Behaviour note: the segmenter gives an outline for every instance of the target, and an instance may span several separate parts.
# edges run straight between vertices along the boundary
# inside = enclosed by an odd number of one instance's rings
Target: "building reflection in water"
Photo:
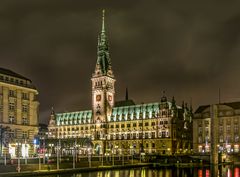
[[[134,172],[135,170],[133,168],[131,171],[130,169],[130,173],[129,177],[134,177]]]
[[[172,168],[152,169],[142,168],[138,169],[120,170],[107,171],[103,171],[87,173],[81,173],[73,175],[72,177],[124,177],[240,177],[240,169],[239,167],[227,166],[213,166],[209,169],[204,167],[200,169],[192,168],[193,169],[187,168]]]

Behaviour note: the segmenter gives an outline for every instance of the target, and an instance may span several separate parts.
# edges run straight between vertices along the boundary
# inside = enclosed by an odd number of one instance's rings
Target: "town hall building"
[[[61,142],[61,150],[67,153],[72,147],[77,148],[78,154],[84,154],[89,150],[94,154],[129,154],[150,153],[164,154],[187,153],[191,151],[192,137],[192,111],[191,107],[184,103],[180,106],[176,105],[174,97],[169,102],[164,93],[161,99],[151,103],[147,103],[135,104],[133,100],[129,99],[126,90],[126,100],[117,102],[115,99],[115,85],[116,81],[113,72],[109,50],[109,45],[105,27],[104,12],[103,10],[102,24],[102,28],[98,38],[97,57],[96,66],[91,79],[92,87],[92,107],[88,110],[84,110],[72,112],[56,113],[52,110],[48,127],[48,139],[58,140],[54,142]],[[83,141],[88,143],[83,144]]]

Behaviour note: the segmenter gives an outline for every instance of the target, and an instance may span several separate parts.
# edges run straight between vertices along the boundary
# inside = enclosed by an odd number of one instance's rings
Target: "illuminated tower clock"
[[[114,106],[114,101],[115,90],[114,85],[115,81],[111,65],[111,62],[109,54],[109,47],[107,37],[105,32],[104,17],[104,11],[103,9],[102,24],[102,29],[100,34],[98,38],[97,59],[95,70],[93,74],[91,79],[92,83],[92,102],[93,118],[93,122],[97,125],[102,125],[106,123],[110,118],[113,106]]]

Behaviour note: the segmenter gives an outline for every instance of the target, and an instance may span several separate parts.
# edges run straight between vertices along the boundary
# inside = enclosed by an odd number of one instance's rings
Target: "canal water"
[[[211,170],[214,170],[209,168],[171,168],[153,169],[145,168],[127,169],[121,170],[101,171],[84,173],[72,174],[57,175],[53,175],[41,176],[44,177],[240,177],[240,169],[239,167],[227,166],[222,166],[217,169],[215,169],[215,172]]]

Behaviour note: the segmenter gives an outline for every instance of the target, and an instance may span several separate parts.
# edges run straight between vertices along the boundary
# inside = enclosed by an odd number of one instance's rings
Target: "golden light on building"
[[[16,73],[10,70],[6,69],[0,68],[0,119],[1,141],[1,147],[0,151],[2,155],[7,155],[9,154],[13,157],[21,156],[26,157],[30,156],[34,154],[34,147],[33,143],[34,137],[38,132],[38,111],[39,103],[37,99],[38,92],[31,80]]]

